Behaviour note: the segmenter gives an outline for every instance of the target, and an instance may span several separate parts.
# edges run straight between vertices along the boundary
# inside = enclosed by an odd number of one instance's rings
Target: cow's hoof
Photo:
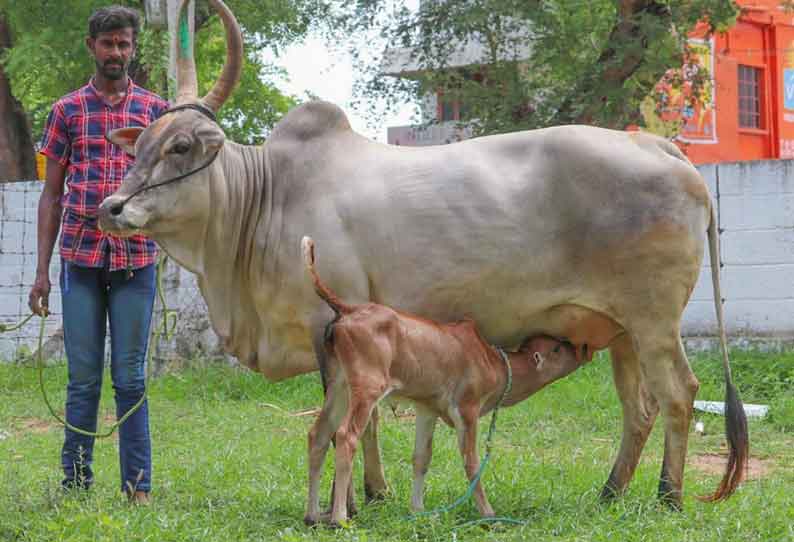
[[[616,488],[607,482],[602,489],[599,497],[601,502],[607,504],[611,503],[619,497],[619,493]]]
[[[670,510],[676,512],[682,512],[683,510],[682,503],[680,498],[671,493],[664,494],[660,494],[659,497],[660,500],[663,505]]]
[[[678,512],[682,511],[681,491],[675,489],[666,478],[662,477],[660,480],[658,491],[658,496],[660,500],[665,506],[671,510]]]
[[[309,527],[313,527],[319,524],[319,519],[315,517],[307,515],[305,515],[303,520],[305,525]]]
[[[385,500],[389,494],[389,490],[388,486],[377,488],[371,485],[365,484],[364,487],[365,499],[365,503],[368,504]]]

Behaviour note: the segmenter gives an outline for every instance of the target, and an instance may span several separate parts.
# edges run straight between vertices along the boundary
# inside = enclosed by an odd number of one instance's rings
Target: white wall
[[[699,167],[718,205],[721,234],[722,288],[728,333],[740,347],[761,340],[761,344],[794,343],[794,160],[747,162]],[[0,322],[6,323],[19,320],[28,313],[27,296],[34,277],[36,264],[36,207],[42,183],[30,182],[0,184]],[[181,311],[177,337],[169,343],[162,342],[158,350],[160,357],[218,354],[218,344],[206,318],[206,307],[197,290],[193,275],[171,264],[164,277],[168,303]],[[708,338],[717,335],[714,311],[708,252],[705,253],[702,273],[684,315],[683,332],[689,345],[697,348],[714,346]],[[10,359],[21,349],[35,350],[39,323],[31,322],[19,331],[0,335],[0,359]],[[54,283],[50,302],[53,313],[47,324],[47,336],[51,337],[60,326],[60,295],[57,284],[59,257],[55,254],[50,276]],[[54,355],[62,354],[62,345],[56,336],[47,350]]]
[[[794,162],[787,160],[771,160],[703,166],[699,168],[718,204],[720,227],[722,231],[720,243],[723,266],[721,270],[722,289],[728,334],[735,337],[764,337],[780,339],[794,339]],[[684,314],[684,335],[716,335],[716,330],[708,254],[705,254],[703,270],[691,300]]]

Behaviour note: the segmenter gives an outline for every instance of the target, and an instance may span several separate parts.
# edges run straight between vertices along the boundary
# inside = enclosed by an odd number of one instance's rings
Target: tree
[[[396,0],[340,0],[335,13],[337,27],[343,24],[352,32],[381,37],[388,46],[383,56],[361,60],[364,75],[357,86],[361,96],[376,93],[390,97],[394,101],[409,96],[418,98],[428,91],[441,90],[447,98],[465,103],[467,120],[476,119],[475,133],[495,133],[567,123],[583,123],[622,128],[631,123],[642,124],[640,105],[669,67],[681,66],[687,33],[700,21],[707,21],[712,31],[727,28],[736,20],[737,8],[731,0],[424,0],[417,11],[408,10]],[[407,50],[412,73],[411,80],[384,77],[384,68]],[[462,62],[455,62],[473,43],[481,48],[481,56]]]
[[[12,94],[9,79],[0,64],[0,181],[7,179],[33,178],[34,172],[33,150],[27,118],[20,103]],[[0,54],[11,47],[11,36],[9,27],[2,12],[0,12]]]
[[[4,82],[10,96],[20,104],[27,117],[26,122],[14,122],[14,132],[31,152],[21,156],[26,163],[32,160],[32,140],[38,137],[52,103],[64,94],[83,85],[93,73],[93,64],[84,45],[88,18],[94,9],[109,3],[105,0],[72,0],[66,2],[47,0],[0,0],[0,21],[7,20],[7,27],[0,26],[0,40],[5,27],[13,36],[12,48],[0,41],[0,66],[7,78],[0,73],[0,98]],[[262,51],[267,48],[279,49],[302,38],[314,20],[325,12],[323,0],[226,0],[243,27],[247,59],[244,68],[240,87],[219,113],[219,120],[232,140],[249,144],[261,143],[272,125],[294,104],[294,99],[279,92],[272,82],[283,74],[262,60]],[[197,58],[200,91],[208,90],[221,68],[225,53],[225,43],[221,24],[205,0],[198,0],[195,18]],[[140,36],[137,59],[130,68],[134,80],[163,95],[167,94],[168,37],[165,31],[144,28]],[[143,0],[116,0],[121,4],[136,8],[143,14]],[[0,105],[0,125],[9,125],[14,117]],[[0,157],[5,148],[0,138]]]

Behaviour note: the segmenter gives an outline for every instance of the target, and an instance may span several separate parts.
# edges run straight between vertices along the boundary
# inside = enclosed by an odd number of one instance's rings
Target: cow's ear
[[[127,153],[134,156],[135,154],[135,144],[139,136],[145,129],[141,127],[128,127],[113,130],[106,135],[106,139],[112,143],[117,145],[123,149]]]
[[[196,137],[200,142],[202,146],[203,153],[206,154],[219,150],[223,145],[225,141],[225,135],[222,129],[214,124],[203,123],[197,127],[194,133]]]

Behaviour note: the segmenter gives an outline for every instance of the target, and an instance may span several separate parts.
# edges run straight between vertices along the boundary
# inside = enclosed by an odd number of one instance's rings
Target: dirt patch
[[[689,466],[701,472],[714,475],[723,475],[727,461],[727,455],[710,453],[696,455],[689,458],[688,462]],[[770,459],[763,459],[750,457],[748,465],[747,479],[757,479],[767,477],[774,468],[774,462]]]
[[[19,434],[43,434],[57,427],[57,423],[53,420],[30,417],[20,417],[12,419],[13,432]]]
[[[62,429],[61,425],[56,419],[52,418],[18,417],[11,418],[11,430],[5,436],[28,435],[34,435],[43,434],[55,429]],[[108,413],[100,416],[100,423],[99,432],[105,432],[116,421],[115,414]],[[63,416],[62,412],[58,414]],[[117,432],[113,434],[116,437]]]

